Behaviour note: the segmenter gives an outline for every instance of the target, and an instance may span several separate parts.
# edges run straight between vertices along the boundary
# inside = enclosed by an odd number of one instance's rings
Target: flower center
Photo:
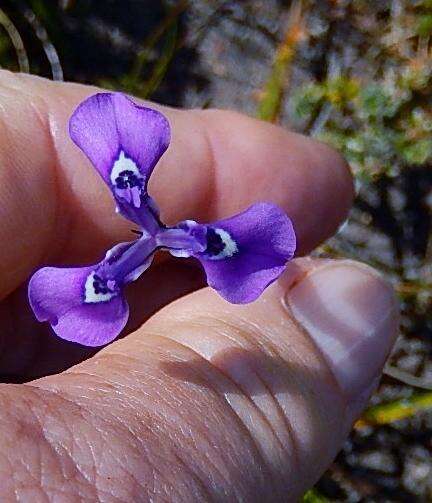
[[[119,158],[114,163],[110,175],[110,179],[113,186],[115,194],[120,198],[125,200],[129,203],[138,208],[141,206],[143,191],[144,193],[145,178],[140,172],[138,167],[134,161],[126,156],[124,152],[120,150]]]
[[[125,170],[120,172],[118,176],[115,179],[115,183],[118,189],[124,189],[136,187],[142,188],[143,184],[142,179],[137,176],[133,171],[129,170]]]
[[[105,279],[100,276],[94,271],[87,277],[84,289],[84,299],[86,303],[94,303],[105,302],[110,300],[118,294],[118,290],[116,287],[116,282],[113,280]]]
[[[218,260],[231,257],[239,250],[236,243],[228,232],[222,229],[216,229],[209,227],[207,229],[207,246],[205,253],[209,259]]]

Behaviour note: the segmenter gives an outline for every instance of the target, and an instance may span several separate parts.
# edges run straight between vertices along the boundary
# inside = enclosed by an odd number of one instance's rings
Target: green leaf
[[[330,501],[329,500],[320,494],[317,489],[313,488],[312,488],[303,495],[302,502],[305,503],[327,503]]]
[[[269,77],[264,86],[259,102],[256,116],[261,119],[272,122],[276,122],[279,116],[288,78],[288,71],[291,63],[294,57],[297,45],[302,36],[301,23],[301,1],[297,1],[291,11],[291,14],[283,41],[278,45],[274,58],[271,71]]]
[[[345,76],[341,76],[327,80],[325,85],[326,93],[326,99],[333,105],[337,107],[344,107],[358,96],[360,89],[360,85],[357,79]]]
[[[432,139],[425,138],[408,144],[401,149],[401,154],[404,159],[408,164],[415,165],[421,165],[431,160],[432,156]]]
[[[432,409],[432,392],[414,394],[410,397],[370,407],[364,412],[360,420],[354,425],[357,429],[368,425],[379,425],[392,423],[392,422],[410,417],[422,410],[428,410]]]
[[[324,87],[317,84],[311,84],[297,90],[294,94],[292,99],[293,101],[293,110],[295,118],[302,119],[311,117],[320,105],[325,95],[325,91]]]
[[[432,33],[432,14],[424,14],[420,16],[419,17],[416,31],[419,36],[425,37],[430,36]]]
[[[373,84],[367,86],[360,91],[359,102],[359,115],[365,118],[377,118],[390,117],[394,116],[402,102],[393,96],[381,85]]]

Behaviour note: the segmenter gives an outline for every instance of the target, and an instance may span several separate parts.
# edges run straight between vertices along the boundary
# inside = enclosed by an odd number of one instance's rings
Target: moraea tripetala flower
[[[296,241],[291,221],[277,205],[258,202],[236,216],[210,223],[199,223],[192,220],[185,220],[172,227],[167,227],[160,221],[157,206],[147,192],[148,181],[156,164],[168,147],[170,140],[170,127],[166,118],[159,112],[136,104],[124,95],[117,93],[101,93],[90,97],[80,104],[70,119],[70,136],[91,161],[112,192],[119,213],[140,227],[140,237],[134,241],[121,243],[110,249],[99,263],[85,267],[69,268],[44,267],[35,273],[29,282],[29,300],[37,319],[49,322],[59,337],[90,346],[101,346],[111,341],[123,330],[128,318],[128,306],[123,293],[125,285],[136,280],[150,265],[157,249],[167,249],[174,257],[196,257],[205,269],[208,284],[230,303],[247,303],[256,299],[268,285],[278,278],[294,254]]]

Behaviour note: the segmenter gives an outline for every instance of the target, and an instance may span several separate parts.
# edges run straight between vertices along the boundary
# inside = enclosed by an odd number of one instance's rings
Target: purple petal
[[[86,346],[91,346],[95,347],[104,345],[115,339],[125,327],[129,314],[128,304],[121,295],[104,304],[93,304],[77,307],[70,310],[61,317],[56,325],[52,325],[53,329],[59,337],[72,342],[76,342]]]
[[[98,93],[88,98],[77,107],[70,120],[69,125],[70,136],[87,156],[113,192],[118,204],[120,212],[137,223],[145,225],[150,217],[157,220],[157,215],[154,215],[150,204],[141,205],[145,197],[148,180],[156,164],[168,147],[170,140],[170,126],[164,115],[152,109],[137,105],[121,93]]]
[[[66,340],[80,343],[89,346],[98,346],[106,344],[116,338],[124,327],[128,318],[128,306],[120,290],[115,290],[112,284],[107,285],[115,292],[111,294],[100,294],[94,303],[86,299],[86,286],[89,280],[89,276],[94,273],[95,266],[78,268],[60,268],[46,267],[36,272],[30,280],[28,292],[31,306],[36,316],[39,321],[48,321],[57,335]]]
[[[285,268],[287,261],[293,258],[296,247],[296,237],[291,221],[283,211],[278,206],[268,203],[259,203],[252,206],[242,213],[227,219],[212,223],[208,225],[208,247],[206,253],[194,254],[201,262],[205,270],[209,286],[217,290],[219,294],[231,303],[247,303],[256,300],[264,289],[281,275]]]
[[[137,105],[123,94],[119,93],[98,93],[88,98],[79,105],[70,119],[69,128],[71,138],[84,152],[107,183],[111,185],[110,177],[114,162],[119,158],[121,152],[136,163],[140,173],[147,181],[155,165],[168,147],[170,140],[170,126],[164,115],[152,109]]]

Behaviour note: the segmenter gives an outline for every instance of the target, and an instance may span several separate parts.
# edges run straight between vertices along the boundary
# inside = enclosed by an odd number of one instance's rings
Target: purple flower
[[[234,303],[254,302],[266,287],[278,278],[295,252],[296,240],[292,224],[286,214],[276,205],[262,202],[253,205],[243,212],[230,218],[206,224],[186,220],[168,228],[160,221],[157,206],[147,192],[148,181],[156,164],[168,147],[170,140],[170,129],[167,119],[157,111],[134,104],[130,99],[120,93],[101,93],[90,97],[80,104],[71,117],[69,126],[71,138],[88,157],[113,193],[117,211],[140,227],[140,237],[134,241],[118,244],[107,252],[103,260],[94,265],[75,268],[62,268],[46,267],[39,270],[32,276],[29,285],[29,300],[38,321],[48,321],[59,337],[90,346],[104,345],[117,337],[127,322],[129,310],[123,292],[124,286],[136,280],[150,265],[157,249],[166,249],[175,257],[196,257],[204,267],[209,285],[228,301]]]

